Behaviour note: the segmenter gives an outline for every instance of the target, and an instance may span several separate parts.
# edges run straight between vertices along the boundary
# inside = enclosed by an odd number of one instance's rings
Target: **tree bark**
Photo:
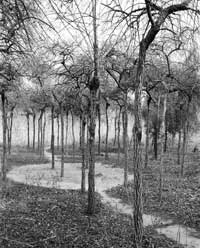
[[[179,166],[180,162],[180,157],[181,143],[181,137],[182,135],[181,128],[178,133],[178,142],[177,155],[177,163]]]
[[[65,153],[67,153],[68,147],[68,111],[66,111],[66,123],[65,128],[66,126],[65,137]]]
[[[106,104],[106,135],[105,150],[105,159],[108,160],[109,159],[108,154],[108,141],[109,127],[108,111],[108,109],[110,105],[107,101]]]
[[[115,129],[114,133],[114,137],[113,146],[117,145],[116,144],[117,130],[117,112],[116,110],[114,121],[114,129]]]
[[[42,123],[43,114],[44,110],[42,108],[40,111],[40,115],[38,119],[38,150],[41,158],[42,156],[42,144],[43,140],[42,142],[43,138],[43,123],[42,125],[43,121]]]
[[[163,109],[163,113],[161,123],[161,148],[160,165],[160,170],[159,177],[160,175],[159,182],[159,199],[161,203],[162,197],[163,181],[163,168],[164,154],[165,138],[165,128],[166,130],[165,123],[166,116],[167,100],[167,94],[165,94],[164,97]]]
[[[88,206],[87,210],[88,214],[94,214],[95,210],[95,137],[96,115],[96,107],[97,93],[99,88],[98,67],[98,52],[97,33],[96,12],[97,4],[97,0],[93,0],[92,3],[93,22],[94,42],[93,53],[94,51],[94,75],[91,81],[90,82],[90,113],[89,134],[89,163],[88,184]]]
[[[80,114],[79,119],[79,147],[81,152],[81,143],[82,133],[81,135],[82,129],[82,117]]]
[[[37,138],[38,144],[38,153],[40,149],[40,130],[41,132],[40,123],[40,115],[38,118],[38,140]]]
[[[148,166],[149,158],[149,123],[150,107],[151,99],[152,98],[148,97],[147,104],[147,109],[146,124],[146,135],[145,150],[145,168],[149,167]]]
[[[167,127],[167,123],[165,123],[165,135],[164,148],[164,152],[166,153],[167,152],[168,140],[168,134]]]
[[[42,156],[43,152],[43,110],[41,111],[40,126],[40,156],[42,159],[43,154]]]
[[[26,114],[27,122],[27,147],[29,150],[30,146],[30,114],[28,113]]]
[[[60,148],[60,125],[59,118],[59,114],[57,114],[57,148],[58,152]]]
[[[44,158],[45,143],[45,139],[46,127],[46,114],[45,111],[43,115],[44,117],[43,127],[42,134],[42,158]]]
[[[93,214],[95,211],[95,128],[96,122],[95,124],[96,118],[96,90],[91,90],[90,93],[90,99],[91,97],[90,106],[89,127],[89,164],[88,183],[88,214]]]
[[[3,91],[1,92],[2,108],[2,118],[3,134],[3,145],[2,162],[2,169],[1,167],[2,175],[2,180],[5,181],[6,181],[7,167],[7,144],[6,144],[7,142],[6,137],[7,121],[6,104],[6,99],[5,92]]]
[[[98,111],[98,155],[101,155],[101,116],[100,101],[100,96],[99,96]]]
[[[60,110],[61,126],[61,177],[64,177],[64,113],[62,104],[60,104]]]
[[[72,110],[71,112],[71,116],[72,130],[72,143],[73,157],[73,161],[75,161],[75,140],[74,125],[74,114]]]
[[[159,110],[160,112],[160,96],[159,94],[158,99],[157,109],[156,122],[154,128],[154,159],[157,160],[158,158],[158,140],[159,136],[158,138],[159,134],[160,118]]]
[[[36,120],[36,115],[37,114],[33,113],[33,136],[32,140],[33,138],[32,143],[33,150],[35,150],[35,141],[36,127],[36,122],[35,124]]]
[[[118,118],[118,128],[117,139],[118,149],[117,160],[118,166],[120,163],[120,153],[121,149],[120,140],[120,133],[121,119],[121,113],[122,107],[120,106]]]
[[[123,114],[123,138],[124,148],[123,146],[124,154],[124,187],[127,188],[128,182],[128,131],[127,133],[128,127],[128,121],[127,104],[127,94],[126,92],[125,100],[125,104]]]
[[[82,163],[82,169],[81,186],[81,192],[84,193],[85,193],[86,187],[85,176],[86,178],[85,172],[85,168],[86,170],[85,165],[85,132],[86,122],[86,118],[84,113],[82,113],[81,122],[81,129],[82,127],[81,136],[81,147]]]
[[[134,248],[140,248],[141,246],[143,234],[143,219],[142,215],[143,215],[142,192],[142,148],[141,144],[142,134],[142,128],[141,105],[141,93],[143,82],[143,69],[145,58],[145,54],[143,50],[144,49],[142,45],[141,44],[140,49],[139,59],[136,77],[136,82],[138,82],[138,86],[135,91],[135,120],[133,132],[133,145],[134,143],[133,151],[134,157],[133,155],[134,177],[134,188],[133,193],[134,197],[133,210],[133,221],[134,225],[133,229],[134,235]]]
[[[184,166],[185,158],[185,154],[187,150],[188,133],[189,129],[189,119],[188,117],[190,105],[191,100],[192,100],[190,96],[187,103],[186,114],[186,118],[183,128],[183,139],[182,152],[181,167],[181,176],[184,176]]]
[[[181,176],[185,175],[184,174],[184,168],[185,154],[186,150],[187,136],[187,123],[184,123],[183,130],[183,141],[182,145],[181,160]]]
[[[55,141],[54,126],[54,107],[52,104],[51,111],[51,145],[52,161],[52,167],[50,168],[54,169],[55,167],[55,146],[54,141]]]
[[[8,154],[11,154],[12,138],[12,134],[13,124],[13,117],[14,107],[13,107],[10,112],[9,125],[7,122],[7,128],[8,134],[7,132],[8,140]],[[8,120],[7,121],[8,123]]]
[[[87,170],[89,167],[89,117],[87,114],[86,123],[86,135],[87,133],[86,138],[86,166]]]

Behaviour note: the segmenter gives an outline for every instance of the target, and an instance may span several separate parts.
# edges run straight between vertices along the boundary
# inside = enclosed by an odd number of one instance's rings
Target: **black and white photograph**
[[[0,0],[0,248],[200,248],[200,0]]]

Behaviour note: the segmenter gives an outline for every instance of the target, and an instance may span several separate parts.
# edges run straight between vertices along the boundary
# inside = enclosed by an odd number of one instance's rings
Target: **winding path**
[[[80,189],[81,181],[80,183],[81,175],[81,163],[65,163],[65,175],[61,180],[60,176],[60,159],[56,156],[55,166],[55,170],[52,170],[50,164],[28,165],[18,167],[14,167],[8,174],[8,178],[16,182],[25,183],[31,185],[47,187],[51,188],[54,187],[62,189]],[[111,205],[118,212],[132,215],[132,208],[130,205],[121,203],[120,199],[113,198],[109,196],[105,193],[105,190],[123,183],[123,169],[117,168],[112,168],[108,165],[100,163],[96,163],[96,191],[100,193],[102,197],[103,202]],[[168,237],[184,245],[189,248],[200,248],[200,233],[190,228],[184,226],[178,225],[174,225],[172,220],[164,220],[159,217],[154,216],[150,215],[143,215],[144,226],[153,225],[159,225],[159,228],[156,229],[158,232],[164,234]],[[51,154],[47,152],[44,154],[51,160]],[[133,176],[129,174],[129,180],[133,180]]]

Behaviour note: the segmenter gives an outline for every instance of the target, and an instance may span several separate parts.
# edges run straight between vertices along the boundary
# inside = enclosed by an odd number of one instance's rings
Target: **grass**
[[[132,224],[129,216],[114,213],[109,207],[102,205],[99,197],[97,194],[97,210],[95,215],[89,217],[86,213],[87,196],[82,194],[78,191],[68,191],[31,186],[20,184],[11,183],[1,188],[1,194],[2,202],[0,206],[0,214],[1,218],[0,227],[0,247],[5,248],[24,248],[28,247],[39,248],[77,248],[81,247],[94,248],[109,248],[113,247],[116,248],[121,247],[126,248],[133,247],[133,233]],[[163,236],[158,235],[149,228],[145,230],[145,235],[143,239],[143,248],[169,248],[181,247]]]

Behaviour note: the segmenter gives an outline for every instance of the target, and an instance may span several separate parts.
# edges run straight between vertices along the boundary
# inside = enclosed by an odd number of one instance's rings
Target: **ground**
[[[3,200],[3,204],[0,211],[1,215],[0,234],[0,247],[13,247],[11,248],[36,247],[40,248],[47,247],[49,248],[54,247],[85,247],[92,248],[99,247],[116,248],[121,247],[126,248],[133,246],[132,227],[130,219],[128,216],[117,214],[107,207],[101,204],[100,200],[97,201],[97,213],[93,216],[89,217],[85,211],[87,202],[86,195],[81,195],[80,191],[68,191],[31,186],[27,186],[22,184],[12,184],[2,191]],[[143,247],[177,247],[172,241],[168,240],[163,236],[159,236],[146,229],[146,237],[144,238]]]
[[[159,192],[159,161],[151,160],[148,168],[143,170],[143,182],[144,188],[143,192],[144,212],[147,214],[154,214],[168,218],[172,218],[174,222],[179,224],[183,224],[196,229],[200,231],[200,174],[199,176],[200,168],[200,156],[189,151],[186,158],[185,168],[185,172],[184,177],[180,177],[180,166],[175,162],[176,156],[175,152],[170,152],[170,156],[169,154],[165,156],[164,170],[162,199],[160,201]],[[129,181],[128,189],[126,189],[122,186],[118,186],[107,191],[109,195],[119,198],[123,200],[123,202],[131,204],[133,200],[132,193],[133,184]]]
[[[91,217],[87,215],[86,211],[87,199],[86,195],[82,195],[79,191],[51,189],[40,187],[30,186],[23,184],[8,182],[5,184],[1,183],[1,195],[0,214],[1,218],[0,227],[0,247],[5,248],[10,247],[14,248],[33,247],[37,248],[49,247],[102,247],[114,248],[121,247],[132,247],[132,226],[130,216],[126,215],[118,214],[112,210],[109,206],[102,204],[99,195],[97,195],[97,211],[95,215]],[[180,247],[165,237],[157,234],[150,228],[146,228],[143,243],[143,247]],[[22,165],[24,160],[23,152],[19,152],[14,155],[22,158]],[[36,160],[39,160],[38,155],[34,155]],[[20,165],[20,159],[17,164]],[[29,160],[34,163],[32,159]]]

